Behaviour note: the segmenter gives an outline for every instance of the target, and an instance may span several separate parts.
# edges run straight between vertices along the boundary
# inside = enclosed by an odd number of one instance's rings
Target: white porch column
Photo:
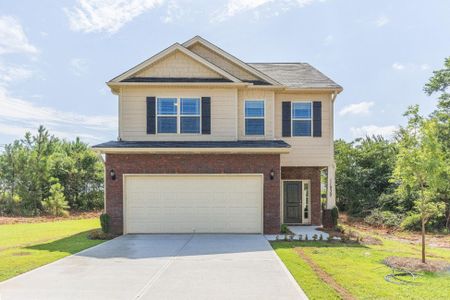
[[[327,209],[331,209],[336,206],[335,185],[335,164],[333,161],[333,165],[328,166],[328,185],[327,189],[328,193],[327,198],[327,203],[326,207]]]

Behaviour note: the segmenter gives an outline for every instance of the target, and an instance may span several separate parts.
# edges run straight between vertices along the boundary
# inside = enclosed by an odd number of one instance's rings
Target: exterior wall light
[[[116,180],[116,174],[114,170],[112,168],[110,171],[110,176],[112,180]]]
[[[275,173],[273,169],[270,171],[270,180],[273,180],[275,175]]]

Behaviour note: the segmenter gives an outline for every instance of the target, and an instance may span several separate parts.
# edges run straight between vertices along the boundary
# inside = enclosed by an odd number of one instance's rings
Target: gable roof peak
[[[198,34],[181,45],[187,48],[197,43],[201,44],[207,48],[223,57],[244,69],[248,72],[264,80],[273,85],[282,85],[278,81],[257,69],[246,63],[212,43],[200,36]]]
[[[165,57],[175,51],[179,51],[197,61],[203,65],[233,82],[243,82],[231,74],[211,63],[195,53],[191,51],[179,43],[177,42],[167,48],[132,68],[118,76],[110,80],[110,82],[118,82],[123,80],[132,76],[141,70],[147,67]]]

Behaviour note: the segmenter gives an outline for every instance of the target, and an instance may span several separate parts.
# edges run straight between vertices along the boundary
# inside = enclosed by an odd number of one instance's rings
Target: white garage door
[[[261,175],[227,175],[125,175],[124,202],[124,215],[125,233],[190,233],[194,232],[199,233],[262,233],[262,192],[263,184]]]

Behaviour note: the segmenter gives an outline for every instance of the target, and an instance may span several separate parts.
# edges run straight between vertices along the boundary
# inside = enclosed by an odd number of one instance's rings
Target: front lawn
[[[366,245],[322,242],[273,242],[272,245],[276,252],[283,261],[310,299],[340,299],[339,294],[321,279],[304,258],[300,258],[297,247],[317,266],[328,275],[339,285],[346,290],[357,299],[449,299],[450,291],[450,273],[440,274],[425,273],[414,281],[416,285],[400,285],[386,282],[384,276],[391,273],[391,270],[382,263],[383,259],[390,256],[420,257],[420,249],[418,245],[412,245],[390,240],[383,240],[383,245]],[[427,250],[429,257],[450,261],[450,250],[444,249],[431,248]]]
[[[38,267],[75,253],[103,242],[98,240],[91,240],[87,238],[88,232],[92,230],[100,227],[98,218],[71,220],[52,222],[20,224],[0,225],[0,281],[2,281]]]

